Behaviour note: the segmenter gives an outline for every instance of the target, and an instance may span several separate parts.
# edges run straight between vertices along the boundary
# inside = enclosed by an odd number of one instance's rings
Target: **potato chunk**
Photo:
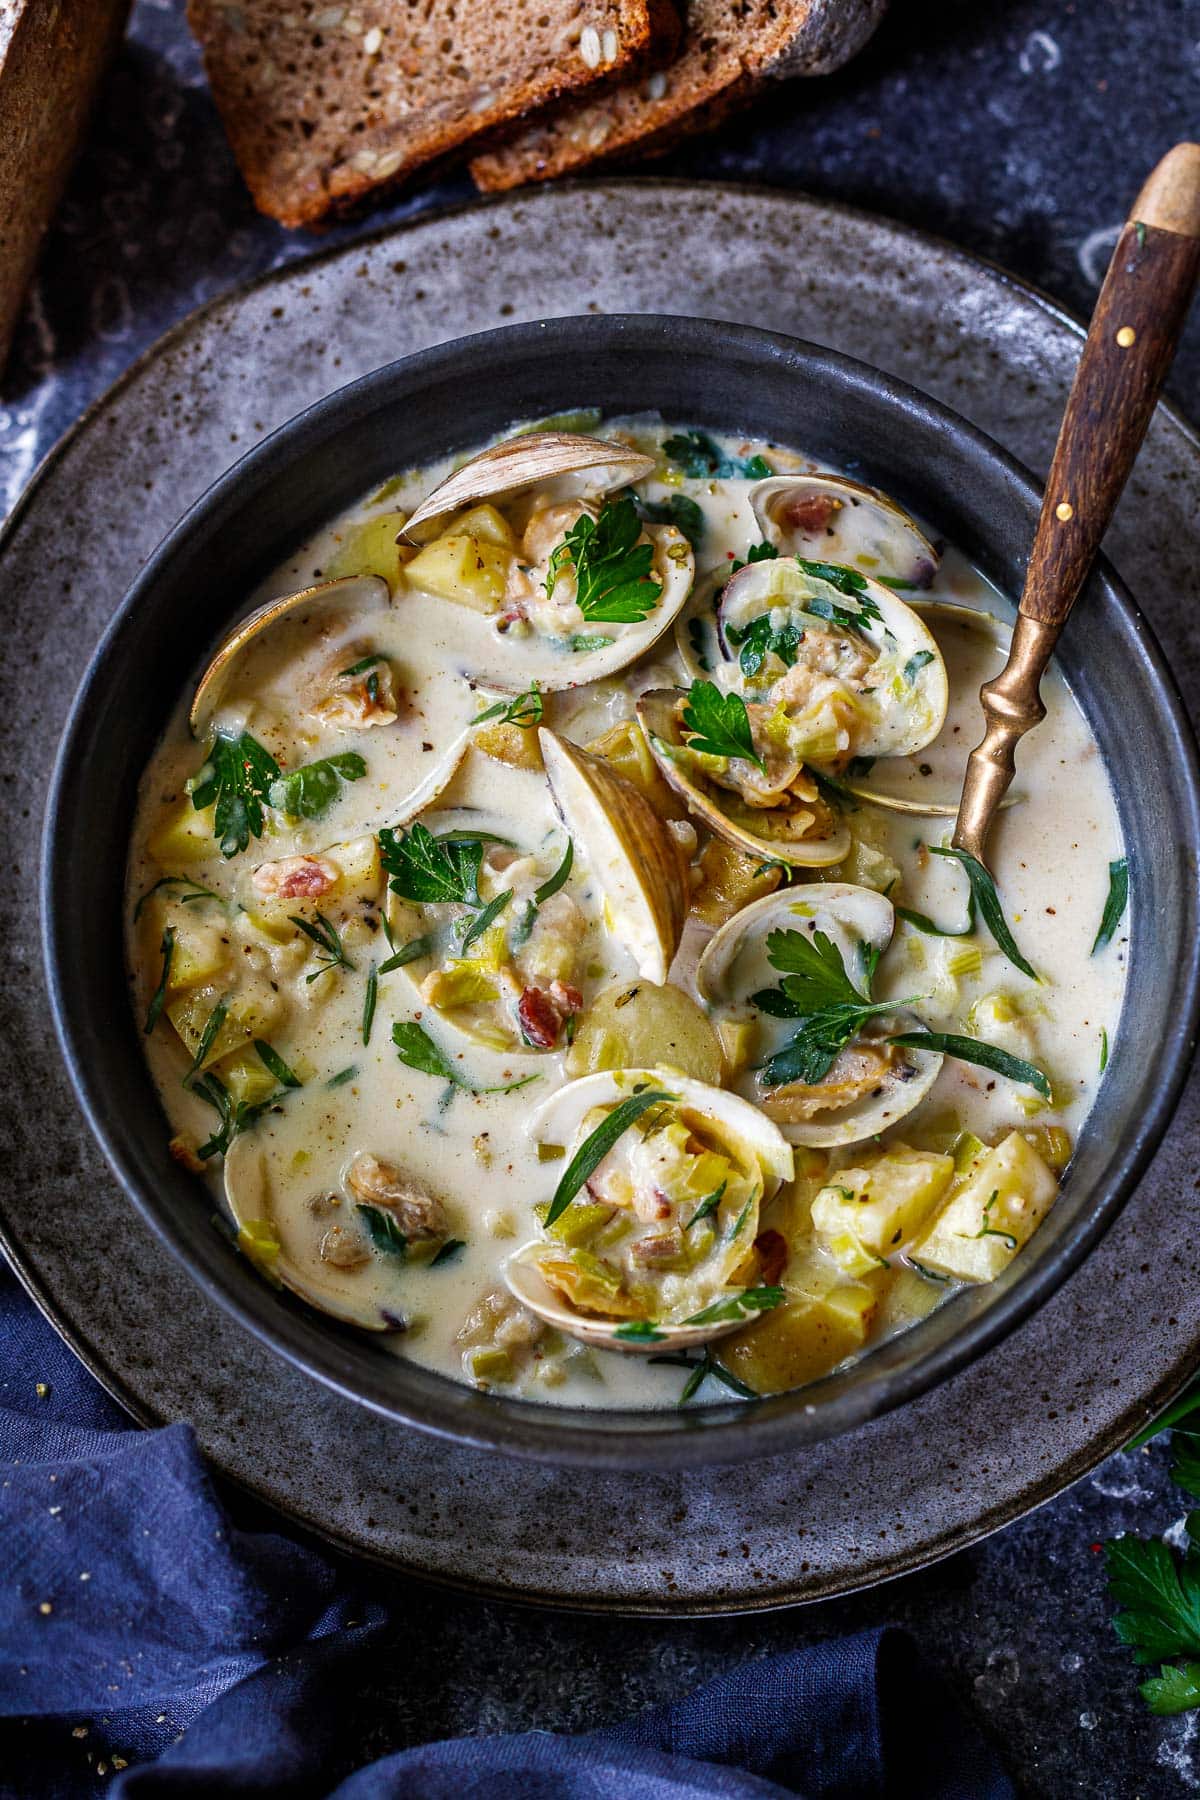
[[[713,837],[705,846],[698,861],[702,879],[692,901],[692,909],[701,920],[715,927],[722,925],[744,906],[777,888],[782,877],[781,868],[764,866],[763,861],[745,854],[723,840]]]
[[[971,1282],[987,1282],[1001,1273],[1038,1226],[1058,1195],[1058,1179],[1021,1133],[1013,1131],[979,1162],[973,1175],[949,1203],[913,1252],[922,1265],[940,1273]]]
[[[659,987],[645,980],[608,987],[594,998],[580,1020],[565,1064],[571,1078],[600,1070],[664,1065],[713,1086],[721,1082],[722,1050],[712,1025],[695,1000],[673,985]]]
[[[215,857],[218,849],[214,836],[215,805],[197,810],[189,797],[185,797],[148,839],[147,847],[150,855],[161,867],[169,869],[179,864],[203,861]]]
[[[486,614],[499,610],[505,593],[512,556],[508,550],[481,537],[456,533],[438,538],[420,550],[407,566],[406,577],[410,585],[438,597]]]
[[[812,1221],[817,1234],[840,1262],[846,1240],[860,1246],[875,1257],[886,1257],[911,1241],[947,1190],[955,1172],[953,1157],[897,1144],[871,1164],[838,1170],[813,1200]]]
[[[536,729],[526,729],[515,723],[495,719],[477,727],[474,736],[475,746],[487,756],[515,768],[539,770],[544,766]]]
[[[401,584],[403,567],[415,555],[412,547],[400,540],[399,536],[408,516],[400,511],[389,511],[375,515],[346,528],[337,549],[328,560],[323,571],[324,580],[333,580],[352,576],[375,575],[385,580],[393,594]]]
[[[785,1391],[819,1379],[863,1347],[877,1303],[876,1291],[865,1284],[851,1283],[831,1288],[821,1295],[790,1295],[783,1303],[747,1327],[713,1346],[719,1361],[761,1395]]]

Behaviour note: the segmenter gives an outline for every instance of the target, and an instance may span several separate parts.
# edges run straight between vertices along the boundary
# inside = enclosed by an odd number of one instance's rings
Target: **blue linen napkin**
[[[403,1645],[403,1623],[343,1569],[282,1533],[242,1530],[232,1524],[188,1426],[136,1429],[63,1344],[0,1263],[0,1794],[62,1800],[103,1792],[128,1800],[170,1796],[268,1796],[300,1800],[666,1800],[760,1800],[794,1794],[809,1800],[1010,1800],[1015,1791],[991,1749],[921,1661],[907,1635],[889,1627],[747,1664],[673,1702],[615,1726],[572,1737],[536,1732],[402,1748],[362,1765],[367,1717],[377,1742],[380,1704],[373,1671],[381,1645]]]

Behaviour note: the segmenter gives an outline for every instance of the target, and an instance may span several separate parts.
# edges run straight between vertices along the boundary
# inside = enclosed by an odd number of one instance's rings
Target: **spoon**
[[[1133,466],[1182,330],[1200,268],[1200,144],[1182,142],[1168,153],[1149,176],[1120,235],[1095,309],[1068,401],[1045,491],[1006,668],[980,690],[987,731],[969,759],[952,844],[986,866],[985,846],[992,819],[1014,775],[1018,740],[1045,716],[1039,683]]]
[[[433,489],[407,520],[402,535],[410,538],[424,525],[457,509],[568,474],[604,467],[621,470],[621,486],[649,476],[655,466],[654,458],[616,442],[562,432],[536,432],[513,437],[474,456]]]

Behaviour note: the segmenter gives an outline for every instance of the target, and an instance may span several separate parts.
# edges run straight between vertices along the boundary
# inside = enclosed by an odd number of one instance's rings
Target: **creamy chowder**
[[[269,1279],[429,1368],[489,1390],[578,1406],[665,1406],[778,1391],[815,1380],[923,1317],[962,1286],[1000,1276],[1052,1207],[1118,1029],[1128,930],[1125,865],[1112,796],[1094,738],[1057,671],[1045,678],[1046,722],[1023,742],[1018,782],[993,836],[993,880],[948,848],[965,756],[980,734],[978,687],[1003,664],[1012,608],[955,549],[935,544],[893,502],[781,446],[631,420],[579,419],[518,436],[503,465],[459,468],[453,506],[407,524],[456,464],[399,474],[304,545],[247,602],[252,610],[179,706],[144,776],[129,863],[128,953],[134,1002],[177,1159],[207,1181],[240,1248]]]

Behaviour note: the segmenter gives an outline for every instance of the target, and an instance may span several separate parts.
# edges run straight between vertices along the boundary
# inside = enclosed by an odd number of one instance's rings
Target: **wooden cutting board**
[[[123,33],[130,0],[0,0],[0,367],[2,371],[28,281],[33,272],[42,238],[57,204],[82,138],[101,76]]]

